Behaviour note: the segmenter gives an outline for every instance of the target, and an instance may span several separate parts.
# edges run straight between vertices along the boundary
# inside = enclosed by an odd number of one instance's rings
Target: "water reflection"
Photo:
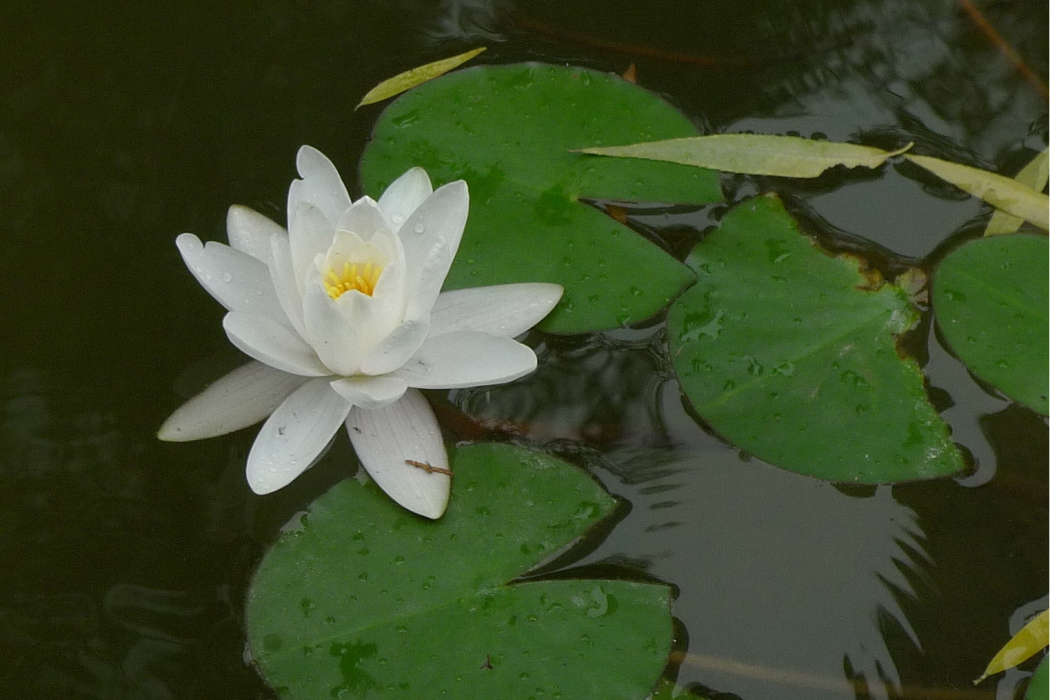
[[[525,379],[509,385],[465,389],[453,392],[450,398],[467,413],[490,428],[526,434],[537,440],[583,440],[593,445],[605,446],[633,439],[647,440],[659,439],[661,418],[653,409],[655,395],[668,372],[659,350],[663,344],[662,326],[639,330],[628,329],[582,338],[547,338],[547,347],[539,349],[540,362],[537,371]]]
[[[151,435],[129,431],[129,417],[85,402],[80,390],[62,386],[29,366],[0,377],[0,560],[0,653],[6,661],[0,671],[0,696],[15,698],[126,698],[140,700],[197,697],[246,697],[262,686],[239,661],[242,637],[239,594],[228,581],[243,581],[257,547],[246,534],[242,484],[236,490],[216,488],[216,481],[194,473],[193,465],[168,463],[156,452]],[[211,690],[200,694],[197,682],[210,684]],[[231,503],[230,494],[239,494],[240,507]],[[235,473],[244,474],[242,455]]]
[[[648,554],[650,574],[676,583],[681,591],[673,611],[689,627],[689,647],[679,678],[680,682],[702,681],[707,686],[749,698],[798,698],[803,690],[812,698],[852,697],[854,688],[842,673],[845,665],[856,680],[866,679],[875,697],[886,697],[902,683],[883,633],[893,625],[915,646],[919,643],[900,601],[914,597],[912,578],[923,578],[929,562],[925,554],[925,541],[912,510],[896,502],[889,488],[873,489],[868,497],[850,497],[829,484],[774,468],[754,460],[744,463],[733,450],[713,448],[703,452],[629,449],[607,455],[617,480],[609,487],[633,502],[632,516],[621,524],[594,556]],[[637,472],[667,474],[639,481]]]

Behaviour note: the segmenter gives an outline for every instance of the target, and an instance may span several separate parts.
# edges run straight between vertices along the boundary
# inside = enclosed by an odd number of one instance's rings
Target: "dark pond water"
[[[280,219],[295,151],[303,142],[319,147],[350,176],[378,110],[352,110],[367,88],[398,71],[483,43],[485,63],[545,60],[619,72],[636,63],[640,84],[662,93],[706,130],[817,134],[844,141],[904,135],[946,157],[1011,174],[1047,143],[1047,3],[1027,0],[979,2],[985,17],[1033,74],[1027,77],[980,28],[962,0],[526,3],[492,0],[396,1],[140,2],[134,1],[5,3],[0,17],[0,442],[0,698],[270,698],[243,656],[242,602],[249,575],[281,524],[347,473],[352,451],[340,436],[325,460],[289,488],[265,499],[249,493],[243,467],[254,431],[189,445],[161,445],[153,434],[181,396],[238,361],[220,330],[221,309],[187,275],[172,241],[182,230],[219,240],[227,205],[241,202]],[[703,431],[688,413],[664,357],[660,319],[647,326],[590,337],[542,339],[540,371],[513,386],[454,392],[451,402],[478,419],[513,422],[533,442],[588,468],[625,503],[623,517],[575,566],[605,574],[654,577],[675,585],[678,638],[671,672],[681,682],[749,700],[904,698],[1011,698],[1025,671],[974,688],[970,682],[1026,616],[1047,605],[1047,431],[1045,419],[981,387],[945,350],[928,322],[915,341],[937,404],[973,463],[973,472],[955,480],[866,489],[836,487],[747,459]],[[842,247],[859,247],[890,270],[934,260],[981,228],[987,209],[943,185],[894,169],[800,183],[725,178],[731,197],[776,188],[811,229]],[[641,214],[636,225],[686,248],[718,211]]]

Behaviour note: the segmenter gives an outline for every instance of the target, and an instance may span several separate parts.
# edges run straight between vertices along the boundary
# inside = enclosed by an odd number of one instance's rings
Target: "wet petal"
[[[265,317],[234,312],[230,312],[223,318],[223,326],[231,342],[244,353],[257,360],[282,371],[303,376],[327,376],[333,373],[321,363],[312,348],[298,335],[291,329]]]
[[[407,281],[407,298],[404,312],[406,320],[417,318],[430,313],[440,293],[452,261],[453,253],[443,241],[437,241],[424,262],[422,268],[407,268],[413,272]]]
[[[442,388],[446,389],[488,385],[508,382],[532,372],[538,363],[532,349],[511,339],[473,331],[456,331],[427,339],[418,353],[401,368],[390,375],[404,379],[409,386],[419,388]]]
[[[354,406],[346,420],[347,429],[359,460],[372,478],[393,500],[410,511],[432,519],[439,518],[445,511],[449,498],[451,480],[448,471],[448,461],[441,434],[432,410],[420,392],[409,389],[400,400],[384,408],[368,410]]]
[[[343,211],[350,206],[351,201],[344,184],[334,164],[318,150],[304,145],[298,151],[296,161],[301,180],[294,180],[289,190],[288,207],[288,215],[289,223],[300,203],[308,203],[319,209],[333,229]]]
[[[227,234],[230,246],[247,254],[269,265],[270,255],[270,238],[274,235],[286,235],[284,228],[267,217],[247,207],[239,205],[234,205],[229,208],[227,215]]]
[[[369,410],[382,408],[400,399],[408,388],[404,381],[393,377],[368,377],[356,376],[343,378],[331,382],[332,388],[351,404]]]
[[[375,201],[368,197],[363,197],[352,204],[339,218],[335,227],[336,230],[356,233],[361,239],[366,241],[370,240],[375,232],[382,230],[390,230],[390,224]]]
[[[321,454],[350,410],[350,404],[332,390],[327,379],[316,379],[308,381],[291,393],[272,414],[261,429],[250,451],[247,464],[247,481],[256,494],[267,494],[284,487],[309,467],[317,456]]]
[[[247,254],[220,243],[212,242],[204,244],[193,234],[185,233],[177,237],[176,244],[187,266],[203,287],[228,310],[267,316],[285,325],[289,323],[278,300],[266,265]]]
[[[403,324],[394,330],[375,347],[367,357],[362,361],[360,371],[368,375],[377,375],[389,373],[403,366],[421,347],[428,334],[429,325],[429,317],[424,317]]]
[[[169,441],[188,441],[223,435],[258,423],[268,416],[297,388],[308,380],[304,377],[282,372],[260,362],[252,361],[236,369],[209,385],[205,390],[182,405],[167,419],[158,432],[159,439]]]
[[[447,274],[447,267],[455,256],[461,240],[469,209],[469,196],[465,181],[457,181],[440,187],[417,208],[398,231],[404,247],[409,270],[423,269],[438,243],[443,243],[449,252],[446,267],[440,274],[441,281]]]
[[[531,328],[548,314],[560,300],[564,289],[560,285],[544,283],[521,283],[455,290],[441,293],[433,306],[430,331],[431,337],[458,330],[472,330],[504,337],[515,337]]]
[[[302,337],[306,337],[305,328],[303,320],[302,298],[293,268],[290,242],[287,235],[282,234],[271,237],[271,256],[270,273],[275,292],[283,311],[297,333]]]
[[[309,268],[313,266],[316,256],[325,254],[332,244],[335,230],[318,208],[308,203],[302,203],[294,210],[289,226],[289,237],[292,265],[297,286],[302,294]]]
[[[433,193],[433,188],[429,177],[422,168],[414,167],[395,180],[384,192],[377,203],[393,226],[395,234],[419,206],[424,201]]]

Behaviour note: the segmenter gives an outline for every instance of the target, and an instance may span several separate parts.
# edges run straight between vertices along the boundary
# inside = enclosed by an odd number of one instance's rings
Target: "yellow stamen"
[[[358,291],[368,296],[372,296],[383,268],[370,262],[362,265],[355,263],[344,262],[342,270],[338,271],[334,268],[329,268],[323,280],[327,292],[332,299],[337,299],[343,294],[352,290]]]

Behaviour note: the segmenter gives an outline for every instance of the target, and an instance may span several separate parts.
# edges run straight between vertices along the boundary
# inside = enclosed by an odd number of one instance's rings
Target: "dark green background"
[[[161,445],[153,432],[185,395],[238,360],[218,326],[222,310],[199,289],[178,258],[173,239],[182,230],[221,239],[226,206],[242,202],[281,220],[296,147],[307,142],[333,157],[354,189],[355,165],[380,106],[352,109],[366,89],[398,71],[484,43],[483,63],[543,60],[618,72],[635,62],[641,85],[667,95],[704,130],[798,133],[880,145],[912,140],[922,152],[1012,174],[1047,142],[1046,97],[1015,72],[954,1],[535,3],[488,2],[69,2],[5,3],[0,12],[0,643],[0,698],[268,698],[265,688],[243,661],[242,599],[249,574],[282,522],[352,469],[352,452],[340,437],[325,460],[287,490],[262,499],[248,492],[242,471],[253,431],[191,445]],[[1047,433],[1043,418],[986,393],[941,347],[928,321],[911,341],[931,380],[933,399],[977,464],[970,478],[871,491],[841,489],[744,460],[703,432],[685,412],[663,356],[662,327],[550,341],[538,374],[510,387],[455,394],[454,401],[480,417],[515,421],[536,441],[593,469],[633,509],[582,565],[621,575],[657,577],[678,586],[680,680],[752,699],[854,698],[843,671],[880,687],[877,668],[895,668],[908,697],[922,697],[914,688],[965,689],[1010,632],[1008,622],[1047,603]],[[903,167],[876,173],[835,173],[808,183],[725,179],[731,199],[775,187],[811,229],[840,248],[860,249],[890,274],[919,259],[930,263],[979,230],[983,206],[922,173]],[[1046,83],[1046,3],[1010,0],[985,5],[988,19]],[[640,223],[682,253],[723,209],[642,215]]]

